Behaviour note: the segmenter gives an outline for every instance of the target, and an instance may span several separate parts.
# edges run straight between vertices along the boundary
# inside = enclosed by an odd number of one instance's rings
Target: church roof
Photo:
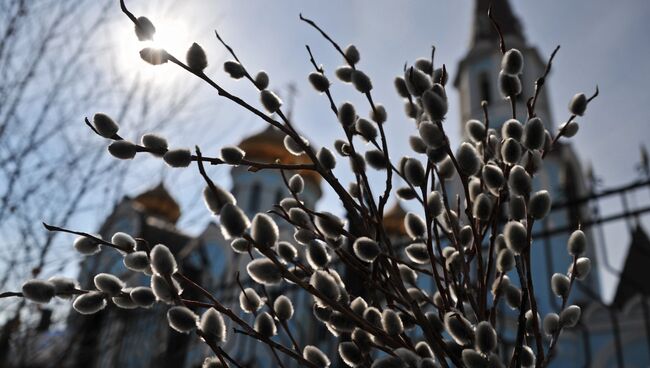
[[[404,222],[404,218],[406,217],[406,212],[401,205],[398,200],[384,215],[383,223],[386,231],[389,235],[395,235],[399,236],[407,234],[406,233]]]
[[[509,36],[514,36],[519,37],[522,41],[525,40],[521,24],[518,18],[513,12],[508,0],[476,0],[475,5],[472,38],[472,44],[476,44],[480,40],[498,40],[498,34],[491,23],[487,15],[489,7],[492,6],[492,16],[499,26],[504,37]]]
[[[142,193],[134,198],[133,202],[141,206],[145,213],[157,216],[166,220],[175,225],[181,214],[180,207],[173,197],[169,193],[163,184],[161,183],[155,187]]]
[[[273,162],[277,159],[284,164],[308,164],[313,162],[305,153],[298,156],[292,154],[285,148],[284,143],[285,133],[270,125],[264,129],[246,138],[238,146],[247,153],[245,158],[254,161],[268,163]],[[310,170],[303,170],[299,172],[306,179],[311,179],[315,184],[320,185],[321,177],[317,172]]]
[[[638,224],[631,233],[631,242],[629,248],[627,257],[622,270],[613,303],[615,306],[622,307],[629,300],[636,295],[650,295],[650,285],[647,281],[650,277],[650,269],[647,264],[650,264],[650,240],[644,229]]]

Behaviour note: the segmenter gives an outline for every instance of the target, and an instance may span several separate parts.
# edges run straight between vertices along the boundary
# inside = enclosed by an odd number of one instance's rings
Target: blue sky
[[[150,16],[160,31],[165,29],[176,39],[171,49],[181,57],[185,47],[195,40],[203,46],[208,54],[211,76],[226,88],[252,102],[258,103],[258,95],[247,82],[230,80],[222,70],[221,64],[227,57],[213,35],[216,28],[236,52],[250,71],[265,69],[271,77],[271,88],[283,93],[289,83],[296,83],[298,91],[294,108],[294,119],[299,129],[317,146],[329,144],[342,134],[324,98],[311,89],[305,77],[312,71],[304,45],[310,45],[318,62],[323,64],[329,76],[342,62],[340,56],[313,30],[297,19],[299,12],[316,21],[343,46],[352,43],[358,46],[362,56],[360,66],[373,79],[375,100],[388,108],[389,118],[386,128],[391,141],[391,156],[408,154],[407,137],[415,132],[413,124],[403,117],[401,101],[393,90],[393,77],[400,73],[405,62],[428,55],[431,45],[436,45],[436,63],[445,63],[451,74],[455,74],[458,62],[467,50],[473,14],[473,1],[375,0],[346,1],[340,0],[322,2],[294,0],[260,1],[196,1],[170,2],[163,6],[157,1],[133,0],[127,2],[135,14]],[[558,43],[562,47],[556,59],[548,85],[556,126],[567,117],[567,102],[577,92],[591,93],[597,83],[600,87],[600,97],[591,104],[586,115],[580,119],[581,129],[573,143],[584,163],[591,163],[596,174],[609,186],[625,183],[637,177],[634,167],[639,158],[639,145],[650,138],[650,42],[646,39],[650,32],[650,2],[643,0],[604,1],[521,0],[510,2],[522,23],[529,42],[546,58]],[[154,72],[139,59],[128,19],[119,16],[118,4],[111,10],[117,16],[115,40],[125,72],[150,73],[162,89],[169,85],[169,79],[194,87],[191,114],[169,137],[173,145],[186,146],[201,145],[203,151],[216,153],[222,145],[234,143],[264,127],[264,123],[233,104],[219,98],[207,85],[195,84],[191,77],[171,65],[162,66]],[[625,254],[626,241],[625,228],[619,225],[608,227],[609,258],[616,266]],[[450,108],[447,129],[453,143],[458,144],[460,128],[457,93],[450,90]],[[361,112],[365,114],[367,104],[351,86],[336,83],[332,90],[336,101],[350,100],[357,103]],[[186,194],[172,186],[187,212],[197,204],[197,196]],[[340,213],[335,196],[326,192],[320,207]],[[192,171],[168,179],[178,185],[197,180],[196,171]],[[226,169],[213,169],[212,173],[223,185],[230,185]],[[201,222],[181,221],[189,230],[200,230],[207,219]],[[615,277],[604,275],[604,283],[609,292],[615,284]],[[372,175],[371,180],[382,186],[383,175]],[[634,201],[648,203],[648,192]],[[604,211],[612,211],[617,203],[609,201]],[[145,187],[151,184],[144,180],[140,185]]]

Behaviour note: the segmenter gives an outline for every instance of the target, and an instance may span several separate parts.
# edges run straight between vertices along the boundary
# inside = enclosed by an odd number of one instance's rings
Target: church
[[[245,287],[250,284],[245,268],[249,255],[234,253],[216,223],[210,223],[198,237],[189,236],[175,225],[181,214],[180,207],[162,184],[118,204],[98,231],[106,239],[116,232],[124,232],[145,239],[151,244],[164,243],[174,252],[184,273],[199,283],[251,323],[253,317],[238,310],[239,282]],[[211,351],[194,336],[176,333],[167,326],[164,306],[157,306],[150,310],[122,310],[110,306],[101,312],[87,317],[71,312],[68,321],[64,367],[198,367]],[[592,261],[592,274],[573,292],[572,303],[583,307],[582,322],[573,329],[564,332],[550,367],[610,367],[620,365],[622,355],[626,366],[645,367],[649,365],[647,328],[640,327],[648,314],[648,302],[638,289],[628,281],[633,277],[622,278],[616,298],[619,312],[613,313],[598,302],[601,293],[598,271],[598,257],[592,246],[587,255]],[[460,96],[460,122],[484,118],[480,101],[487,101],[491,127],[499,130],[499,125],[511,117],[511,104],[500,96],[498,82],[501,55],[497,47],[498,37],[486,14],[489,4],[493,3],[493,13],[502,30],[507,47],[520,49],[526,62],[521,80],[524,87],[522,95],[533,96],[535,80],[543,74],[547,59],[526,39],[521,22],[507,1],[476,0],[469,50],[458,66],[453,84]],[[590,216],[585,205],[577,204],[554,209],[547,218],[535,224],[534,232],[538,234],[532,248],[534,284],[541,315],[558,311],[561,303],[551,291],[550,280],[553,273],[566,270],[569,266],[566,244],[570,231],[556,232],[552,229],[575,229]],[[561,142],[546,158],[542,171],[535,178],[535,187],[553,188],[552,197],[556,202],[571,203],[587,194],[589,189],[578,157],[569,143]],[[231,169],[232,183],[231,191],[240,207],[251,217],[257,212],[269,210],[289,194],[278,171],[264,170],[253,173],[240,166]],[[346,366],[336,358],[336,342],[325,335],[324,327],[311,316],[311,296],[296,290],[293,297],[296,313],[289,326],[302,345],[315,344],[329,355],[335,368]],[[308,157],[291,155],[284,146],[282,132],[268,128],[243,140],[239,145],[252,161],[270,162],[279,157],[284,163],[307,163]],[[91,287],[93,275],[101,271],[116,274],[130,286],[149,285],[146,276],[125,271],[120,256],[110,251],[83,259],[79,279],[82,288]],[[272,367],[277,365],[267,347],[244,335],[233,334],[229,325],[229,338],[224,348],[245,367]],[[557,131],[561,119],[553,115],[547,94],[552,90],[547,82],[537,102],[537,113],[551,132]],[[309,207],[315,207],[321,195],[321,179],[315,172],[302,172],[306,184],[303,197]],[[404,211],[397,202],[386,214],[385,222],[388,231],[396,238],[404,234]],[[625,268],[634,275],[644,271],[640,256],[631,254]],[[513,324],[512,333],[500,337],[514,344],[514,321],[506,310],[500,323]],[[526,121],[526,100],[516,100],[517,115],[520,121]],[[640,227],[633,240],[646,250],[650,243]],[[291,239],[294,233],[279,220],[281,239]],[[292,291],[268,288],[269,298]],[[296,363],[286,358],[285,367],[293,367]],[[592,238],[589,229],[584,230]]]

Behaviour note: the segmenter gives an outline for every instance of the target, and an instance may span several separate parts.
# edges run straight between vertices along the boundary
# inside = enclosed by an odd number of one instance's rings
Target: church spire
[[[472,46],[481,41],[485,41],[498,40],[498,35],[491,23],[487,15],[489,7],[492,6],[492,16],[499,25],[502,33],[506,37],[516,37],[525,43],[525,39],[519,18],[514,14],[508,0],[476,0],[475,7],[472,37]]]

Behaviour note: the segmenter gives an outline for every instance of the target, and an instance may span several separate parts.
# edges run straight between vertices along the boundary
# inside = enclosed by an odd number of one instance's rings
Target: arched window
[[[250,212],[254,212],[258,211],[260,207],[261,193],[262,189],[260,184],[259,182],[255,182],[251,187],[251,191],[249,199],[248,208]]]
[[[491,93],[490,78],[488,73],[484,72],[482,72],[479,77],[479,90],[481,101],[487,101],[489,104],[491,101]]]

